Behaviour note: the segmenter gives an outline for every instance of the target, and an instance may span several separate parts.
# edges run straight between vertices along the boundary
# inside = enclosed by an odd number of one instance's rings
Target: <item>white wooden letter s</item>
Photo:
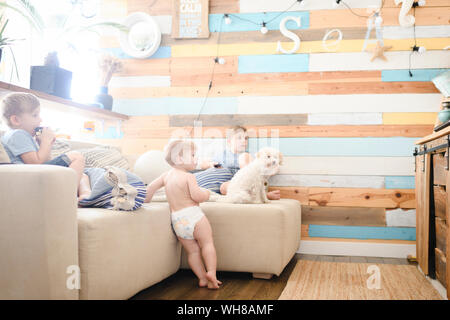
[[[402,2],[402,6],[399,13],[399,24],[403,27],[411,27],[415,22],[415,17],[411,15],[407,15],[410,10],[411,9],[414,2],[414,0],[395,0],[395,4],[397,5]]]
[[[283,49],[280,41],[278,41],[277,46],[277,52],[282,52],[286,54],[291,54],[295,52],[299,49],[300,45],[300,38],[294,33],[290,31],[286,28],[286,23],[288,20],[292,20],[296,22],[299,28],[301,24],[300,17],[298,17],[288,16],[281,20],[280,25],[280,32],[285,36],[289,38],[294,41],[294,46],[291,50],[287,50]]]

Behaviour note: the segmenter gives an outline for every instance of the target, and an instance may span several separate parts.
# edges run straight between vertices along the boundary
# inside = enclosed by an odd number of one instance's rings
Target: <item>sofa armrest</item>
[[[0,165],[0,299],[78,299],[78,289],[67,289],[66,282],[70,275],[66,273],[69,266],[78,264],[77,209],[77,178],[75,172],[71,169],[57,166],[43,165]]]

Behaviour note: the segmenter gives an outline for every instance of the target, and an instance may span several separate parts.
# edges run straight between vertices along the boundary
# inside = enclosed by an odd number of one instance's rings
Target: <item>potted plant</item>
[[[100,93],[96,97],[96,101],[101,103],[104,109],[112,110],[112,106],[113,100],[112,96],[108,94],[108,84],[111,79],[113,74],[119,72],[122,68],[122,64],[119,59],[116,58],[109,54],[102,54],[98,61],[100,72]]]

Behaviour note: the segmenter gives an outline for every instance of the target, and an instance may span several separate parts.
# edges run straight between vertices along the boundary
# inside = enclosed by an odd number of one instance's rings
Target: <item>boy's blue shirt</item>
[[[36,142],[30,133],[22,129],[12,129],[4,134],[1,139],[3,145],[10,158],[12,163],[24,164],[24,163],[20,156],[21,155],[28,152],[38,152],[39,148]]]

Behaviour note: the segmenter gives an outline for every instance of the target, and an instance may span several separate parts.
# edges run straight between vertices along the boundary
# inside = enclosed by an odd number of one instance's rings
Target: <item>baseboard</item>
[[[416,244],[400,244],[396,243],[392,244],[388,243],[360,242],[330,241],[304,240],[301,240],[299,248],[297,252],[302,254],[325,255],[348,256],[384,257],[389,258],[405,258],[409,255],[416,255]]]

